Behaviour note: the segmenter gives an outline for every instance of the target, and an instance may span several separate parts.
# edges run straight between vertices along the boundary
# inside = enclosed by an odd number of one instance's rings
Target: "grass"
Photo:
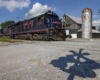
[[[0,38],[0,41],[8,42],[12,42],[11,41],[10,37],[9,39],[5,36],[4,36]]]
[[[0,41],[7,42],[12,42],[10,43],[18,42],[22,42],[22,40],[11,40],[13,39],[6,37],[8,36],[4,36],[0,38]]]

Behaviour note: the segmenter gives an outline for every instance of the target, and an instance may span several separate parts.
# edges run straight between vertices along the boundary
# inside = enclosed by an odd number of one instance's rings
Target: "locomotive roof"
[[[58,16],[56,13],[52,12],[49,10],[49,11],[39,15],[29,19],[22,21],[20,21],[11,25],[6,26],[8,27],[8,28],[12,26],[14,26],[21,23],[22,22],[27,21],[40,16],[48,14],[50,15],[54,14],[52,15]]]
[[[52,14],[58,16],[56,13],[52,12],[49,10],[49,11],[36,16],[26,20],[23,21],[26,21],[37,17],[48,14],[50,15],[51,12]]]
[[[8,28],[14,25],[12,24],[13,25],[8,25],[7,28]]]
[[[7,28],[12,27],[10,26],[14,26],[22,22],[23,21],[20,21],[11,25],[8,25]]]
[[[13,24],[13,26],[18,24],[22,22],[23,21],[19,21],[19,22]]]

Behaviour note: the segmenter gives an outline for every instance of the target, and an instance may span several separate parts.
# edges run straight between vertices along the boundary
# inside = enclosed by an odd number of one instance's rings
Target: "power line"
[[[18,1],[18,0],[1,0],[1,1]],[[24,2],[25,0],[23,0]],[[20,0],[19,0],[20,1]]]
[[[7,17],[17,18],[18,19],[23,17],[16,17],[12,16],[0,15],[0,16]]]

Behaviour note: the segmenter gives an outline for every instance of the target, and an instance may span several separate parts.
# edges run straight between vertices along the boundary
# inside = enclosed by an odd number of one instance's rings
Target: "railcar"
[[[15,24],[7,26],[8,32],[5,33],[7,33],[6,36],[10,36],[12,38],[26,38],[38,40],[40,39],[49,40],[65,40],[66,37],[65,30],[61,25],[61,21],[59,19],[58,15],[56,13],[49,11],[45,13],[30,19],[15,23]]]

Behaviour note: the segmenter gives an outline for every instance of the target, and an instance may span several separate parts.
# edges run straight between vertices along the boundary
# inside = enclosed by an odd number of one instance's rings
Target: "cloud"
[[[30,18],[41,14],[47,12],[45,11],[51,10],[55,11],[57,9],[54,7],[48,7],[48,5],[43,5],[37,2],[34,4],[33,5],[32,9],[29,10],[25,15],[25,17],[30,17]]]
[[[100,15],[94,15],[93,18],[95,18],[99,16]]]
[[[2,8],[3,7],[7,8],[10,12],[12,12],[17,8],[23,9],[21,8],[26,7],[28,7],[30,3],[30,0],[0,0],[0,7]]]
[[[95,26],[100,26],[100,19],[98,20],[96,22],[96,20],[91,23]]]

